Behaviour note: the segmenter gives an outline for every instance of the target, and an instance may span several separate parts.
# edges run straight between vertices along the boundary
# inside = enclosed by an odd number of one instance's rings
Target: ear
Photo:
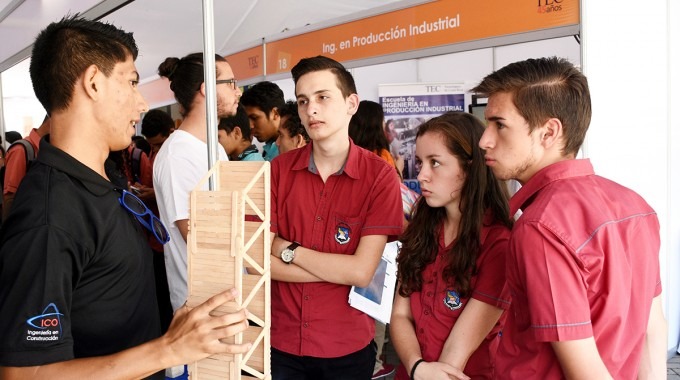
[[[201,82],[200,90],[199,90],[202,96],[205,97],[206,97],[206,93],[205,82],[203,82],[202,84]]]
[[[100,81],[103,74],[96,65],[90,65],[86,69],[81,76],[82,82],[82,88],[85,94],[90,98],[96,101],[100,98],[101,94],[101,85]]]
[[[560,120],[556,118],[549,118],[540,128],[540,140],[545,149],[552,149],[555,147],[561,148],[563,132],[562,124]]]
[[[241,129],[239,126],[235,126],[232,131],[232,132],[234,135],[235,139],[240,140],[243,138],[243,134]]]
[[[357,112],[359,104],[359,98],[357,94],[351,94],[347,99],[347,103],[349,107],[348,112],[350,115],[354,115]]]
[[[271,120],[276,120],[280,119],[280,115],[277,107],[275,107],[270,111],[269,118]]]
[[[301,134],[297,134],[294,138],[296,139],[295,146],[296,148],[300,148],[304,146],[306,143],[304,138]]]

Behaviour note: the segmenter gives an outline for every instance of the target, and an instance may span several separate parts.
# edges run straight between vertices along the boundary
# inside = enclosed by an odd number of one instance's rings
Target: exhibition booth
[[[267,80],[275,82],[284,92],[286,99],[294,99],[294,85],[288,70],[301,58],[323,54],[342,62],[354,75],[360,99],[383,103],[387,119],[395,120],[408,170],[414,173],[411,157],[413,133],[420,121],[448,110],[478,111],[486,102],[471,95],[468,90],[488,74],[512,62],[533,57],[556,56],[566,58],[586,72],[593,96],[593,120],[581,156],[592,159],[597,173],[621,183],[640,193],[657,211],[661,224],[661,278],[664,290],[664,309],[668,323],[668,355],[676,351],[680,335],[680,232],[680,138],[676,94],[680,93],[678,66],[680,61],[680,8],[670,0],[643,6],[634,1],[608,2],[589,0],[509,0],[501,2],[467,2],[456,0],[422,1],[351,1],[334,15],[324,10],[342,7],[328,0],[306,7],[292,1],[252,1],[244,2],[215,2],[214,15],[202,15],[215,21],[215,52],[227,58],[241,87]],[[167,55],[180,57],[203,48],[198,5],[151,0],[119,1],[90,1],[77,11],[115,24],[139,36],[140,54],[137,62],[141,78],[140,90],[152,108],[166,107],[179,119],[167,79],[157,77],[156,67]],[[33,31],[22,37],[11,52],[0,54],[1,83],[0,130],[19,129],[38,125],[44,113],[32,97],[27,71]],[[4,40],[18,29],[1,21],[14,12],[30,12],[19,5],[0,14],[0,31]],[[35,30],[60,17],[44,13]],[[24,114],[8,124],[9,108]],[[415,174],[405,176],[406,182],[416,190]],[[20,93],[8,100],[7,93],[13,91]]]

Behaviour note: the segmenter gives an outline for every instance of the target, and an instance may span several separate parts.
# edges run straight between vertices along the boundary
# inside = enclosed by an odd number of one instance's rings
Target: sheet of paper
[[[391,242],[386,245],[383,255],[372,280],[368,287],[362,288],[352,286],[349,296],[349,304],[353,307],[369,315],[380,322],[389,323],[390,319],[395,291],[397,266],[396,260],[400,246],[400,242]]]

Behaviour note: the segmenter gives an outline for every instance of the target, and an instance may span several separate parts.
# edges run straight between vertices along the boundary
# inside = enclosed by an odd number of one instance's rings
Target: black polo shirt
[[[109,181],[64,152],[50,145],[48,140],[42,139],[39,156],[23,180],[17,192],[11,215],[0,231],[0,366],[34,366],[78,358],[112,354],[148,341],[160,335],[158,309],[156,303],[152,253],[139,223],[118,201],[120,194]]]

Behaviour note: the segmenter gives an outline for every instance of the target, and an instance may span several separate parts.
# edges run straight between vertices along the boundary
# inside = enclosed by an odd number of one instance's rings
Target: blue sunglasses
[[[121,193],[119,200],[120,204],[129,212],[133,214],[140,223],[147,229],[152,232],[157,240],[162,244],[166,244],[170,239],[169,233],[166,228],[157,216],[135,195],[123,189],[115,189]],[[144,218],[149,215],[150,223]]]

